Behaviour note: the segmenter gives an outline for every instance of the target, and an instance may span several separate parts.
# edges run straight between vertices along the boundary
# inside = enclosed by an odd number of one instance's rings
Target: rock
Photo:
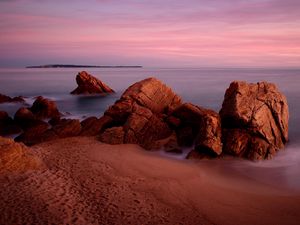
[[[25,128],[24,132],[14,139],[18,142],[22,142],[25,144],[29,146],[32,145],[45,141],[43,137],[43,134],[48,130],[49,126],[49,124],[41,120],[33,120],[32,123]]]
[[[25,102],[24,98],[21,96],[16,97],[12,98],[8,96],[1,94],[0,95],[0,104],[3,103],[19,102]]]
[[[119,100],[105,111],[104,116],[111,118],[110,127],[123,127],[121,132],[121,128],[116,129],[116,130],[109,128],[109,133],[114,132],[124,133],[123,143],[129,143],[138,144],[147,149],[151,149],[156,147],[156,141],[163,139],[171,135],[172,131],[168,125],[164,120],[165,114],[170,112],[181,104],[181,99],[168,87],[155,78],[148,78],[132,85],[125,91]],[[102,139],[105,143],[110,143],[111,140],[108,138]],[[102,133],[106,133],[105,129]]]
[[[14,118],[15,122],[21,127],[23,128],[21,129],[26,129],[32,126],[36,121],[37,120],[33,114],[29,109],[22,107],[15,113]]]
[[[208,160],[219,158],[223,157],[221,156],[223,155],[219,156],[216,157],[215,154],[210,154],[213,152],[200,152],[196,150],[193,150],[191,151],[187,154],[186,159],[198,161],[199,160],[207,159]]]
[[[80,134],[81,130],[81,125],[79,120],[75,119],[62,119],[59,123],[52,128],[53,131],[61,138],[69,137],[74,136],[76,136]]]
[[[89,117],[82,121],[81,124],[82,129],[80,135],[83,136],[93,136],[99,134],[100,132],[101,131],[109,126],[112,121],[112,118],[108,116],[104,116],[99,119],[95,117]]]
[[[107,85],[98,79],[89,74],[85,71],[81,71],[76,77],[76,81],[78,85],[78,87],[70,93],[73,94],[95,94],[110,93],[114,93],[114,91]]]
[[[9,115],[4,111],[0,111],[0,135],[3,136],[9,136],[7,135],[17,134],[21,132],[22,131],[21,129]]]
[[[21,143],[17,143],[12,140],[13,139],[0,137],[0,173],[13,172],[25,172],[29,170],[37,169],[41,168],[42,164],[41,160],[36,156],[34,154],[31,150]]]
[[[127,143],[139,144],[141,146],[146,149],[156,148],[155,142],[160,139],[164,139],[172,134],[172,131],[164,121],[156,115],[154,114],[148,109],[144,107],[136,105],[133,110],[131,115],[128,118],[126,122],[123,127],[125,132],[124,142]]]
[[[224,152],[254,160],[270,158],[278,150],[283,148],[285,143],[288,141],[288,121],[289,117],[288,106],[286,98],[277,88],[274,84],[265,82],[260,82],[256,84],[248,83],[240,81],[234,81],[226,91],[224,100],[220,114],[222,121],[224,140]]]
[[[198,152],[204,152],[209,153],[215,155],[219,155],[222,153],[221,130],[221,124],[219,115],[215,112],[189,103],[185,103],[176,109],[171,116],[180,119],[180,125],[176,128],[175,128],[179,145],[182,146],[191,146],[195,143],[195,147]]]
[[[164,151],[169,153],[182,154],[183,152],[181,148],[178,144],[176,134],[171,135],[170,137],[164,145]]]
[[[132,85],[125,91],[121,97],[121,99],[131,99],[139,105],[148,108],[151,112],[156,113],[162,113],[168,110],[177,108],[181,103],[181,98],[177,95],[168,87],[160,81],[155,78],[148,78]]]
[[[10,101],[12,100],[11,97],[1,94],[0,95],[0,103],[12,102]]]
[[[55,118],[60,117],[60,114],[58,110],[55,102],[45,98],[41,97],[43,96],[38,96],[40,97],[37,97],[32,106],[30,109],[35,116],[36,118],[40,119]]]
[[[99,138],[101,142],[108,143],[113,145],[120,144],[124,143],[124,132],[123,127],[112,127],[114,128],[109,128],[104,131],[100,136]]]

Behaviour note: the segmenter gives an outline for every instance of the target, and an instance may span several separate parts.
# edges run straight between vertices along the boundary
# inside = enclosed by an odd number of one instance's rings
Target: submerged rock
[[[89,74],[85,71],[81,71],[76,77],[76,81],[78,85],[78,87],[70,93],[73,94],[95,94],[110,93],[114,93],[114,90],[113,90],[107,85],[103,82],[93,76]]]
[[[0,94],[0,104],[3,103],[19,102],[25,102],[24,98],[22,96],[14,97],[13,98],[6,95]]]
[[[255,160],[271,158],[277,150],[282,149],[288,140],[288,125],[289,115],[288,106],[286,98],[277,88],[274,84],[265,82],[260,82],[256,84],[248,83],[240,81],[234,81],[226,91],[225,97],[220,114],[222,121],[223,132],[224,152],[237,156],[243,157]]]

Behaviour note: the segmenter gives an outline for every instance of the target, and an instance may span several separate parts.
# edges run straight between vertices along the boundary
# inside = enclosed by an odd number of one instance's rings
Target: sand
[[[232,174],[228,174],[213,167],[210,168],[209,163],[198,163],[186,160],[176,160],[160,156],[146,151],[135,145],[109,145],[101,143],[94,138],[86,137],[77,137],[53,141],[34,146],[31,150],[43,161],[44,166],[37,170],[31,170],[24,173],[17,172],[0,175],[0,224],[165,224],[273,224],[299,224],[300,218],[300,193],[278,189]]]

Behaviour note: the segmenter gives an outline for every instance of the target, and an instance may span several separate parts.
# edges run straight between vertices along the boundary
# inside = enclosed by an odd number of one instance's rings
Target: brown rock
[[[171,108],[176,109],[181,103],[181,98],[177,95],[168,87],[160,81],[155,78],[148,78],[132,85],[125,91],[121,97],[121,99],[131,99],[138,104],[145,107],[149,109],[154,113],[162,113]]]
[[[104,131],[100,136],[99,138],[101,142],[108,143],[113,145],[120,144],[124,143],[124,132],[123,127],[112,127],[114,128],[109,128]]]
[[[53,131],[61,138],[69,137],[74,136],[76,136],[80,134],[81,130],[81,125],[79,120],[75,119],[62,119],[59,123],[52,128]]]
[[[171,153],[182,154],[182,152],[183,152],[181,148],[178,144],[176,134],[172,134],[165,144],[164,145],[164,151]]]
[[[12,98],[8,96],[1,94],[0,95],[0,103],[2,103],[11,102]]]
[[[29,170],[36,169],[40,168],[42,164],[41,160],[36,156],[34,154],[30,149],[23,145],[24,144],[14,142],[13,139],[0,137],[0,173],[13,172],[25,172]]]
[[[138,106],[132,113],[128,118],[124,126],[125,135],[124,142],[127,143],[132,143],[141,145],[144,149],[150,149],[155,147],[155,142],[160,139],[163,139],[171,135],[172,132],[166,123],[160,118],[154,114],[148,109],[144,107]]]
[[[55,102],[45,98],[41,97],[43,96],[38,96],[40,97],[37,97],[32,106],[30,109],[35,116],[36,118],[40,119],[53,118],[60,117],[60,114],[58,110]]]
[[[24,98],[20,96],[12,98],[8,96],[1,94],[0,95],[0,104],[3,103],[19,102],[25,102]]]
[[[112,118],[108,116],[104,116],[99,119],[95,117],[91,117],[87,118],[81,122],[82,130],[80,134],[80,135],[85,136],[93,136],[99,134],[99,133],[110,125],[112,121]]]
[[[76,77],[76,81],[78,85],[78,87],[70,93],[73,94],[95,94],[110,93],[114,93],[114,91],[107,85],[98,79],[89,74],[85,71],[81,71]]]
[[[167,138],[172,132],[168,125],[164,120],[164,113],[169,112],[181,104],[181,99],[168,87],[155,78],[148,78],[132,85],[126,90],[118,101],[105,112],[105,116],[109,116],[112,120],[110,126],[115,127],[122,127],[124,134],[123,143],[133,143],[138,144],[147,149],[155,148],[155,143],[157,140]],[[107,137],[104,141],[111,141]],[[120,128],[116,130],[120,133]],[[115,131],[110,129],[110,132]]]
[[[173,116],[180,119],[180,127],[176,128],[176,132],[179,144],[185,146],[190,146],[195,142],[195,147],[198,152],[211,152],[211,154],[220,155],[222,151],[221,132],[221,126],[220,119],[219,115],[215,112],[189,103],[185,103],[176,109],[172,115]]]
[[[41,120],[33,120],[29,127],[28,125],[23,133],[19,135],[19,136],[15,138],[15,141],[20,142],[22,142],[27,145],[33,145],[45,141],[43,137],[43,134],[48,130],[49,126],[49,124]]]
[[[240,81],[236,81],[231,83],[229,88],[226,90],[225,97],[220,113],[223,128],[225,146],[224,151],[236,155],[252,159],[262,159],[269,158],[279,149],[283,148],[285,143],[288,141],[288,122],[289,116],[287,100],[283,94],[279,92],[276,86],[273,84],[265,82],[260,82],[256,84],[248,83]],[[232,131],[232,129],[240,129],[236,130]]]

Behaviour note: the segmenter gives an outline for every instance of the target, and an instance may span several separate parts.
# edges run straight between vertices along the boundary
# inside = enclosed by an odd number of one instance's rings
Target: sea
[[[83,119],[89,116],[95,116],[100,117],[107,108],[114,103],[129,86],[136,82],[149,77],[156,77],[173,89],[177,94],[181,96],[184,102],[188,102],[218,111],[220,110],[224,98],[224,94],[230,83],[235,80],[241,80],[255,83],[261,81],[266,81],[275,83],[281,92],[284,93],[288,100],[290,116],[289,125],[289,141],[284,150],[279,152],[272,160],[254,162],[246,160],[237,159],[223,160],[215,160],[209,163],[221,171],[233,172],[237,172],[241,175],[268,185],[276,186],[290,190],[300,190],[300,69],[238,69],[224,68],[220,69],[208,68],[113,68],[37,68],[33,69],[21,68],[0,68],[0,93],[12,96],[24,96],[28,105],[32,104],[36,96],[43,96],[50,99],[55,100],[60,111],[64,113],[66,117]],[[87,70],[87,71],[107,84],[117,92],[106,96],[74,96],[69,93],[77,87],[75,77],[80,70]],[[10,103],[8,104],[0,104],[0,110],[6,111],[12,116],[22,104],[16,103]],[[184,155],[180,156],[173,156],[184,161]],[[167,154],[162,154],[162,158]]]

